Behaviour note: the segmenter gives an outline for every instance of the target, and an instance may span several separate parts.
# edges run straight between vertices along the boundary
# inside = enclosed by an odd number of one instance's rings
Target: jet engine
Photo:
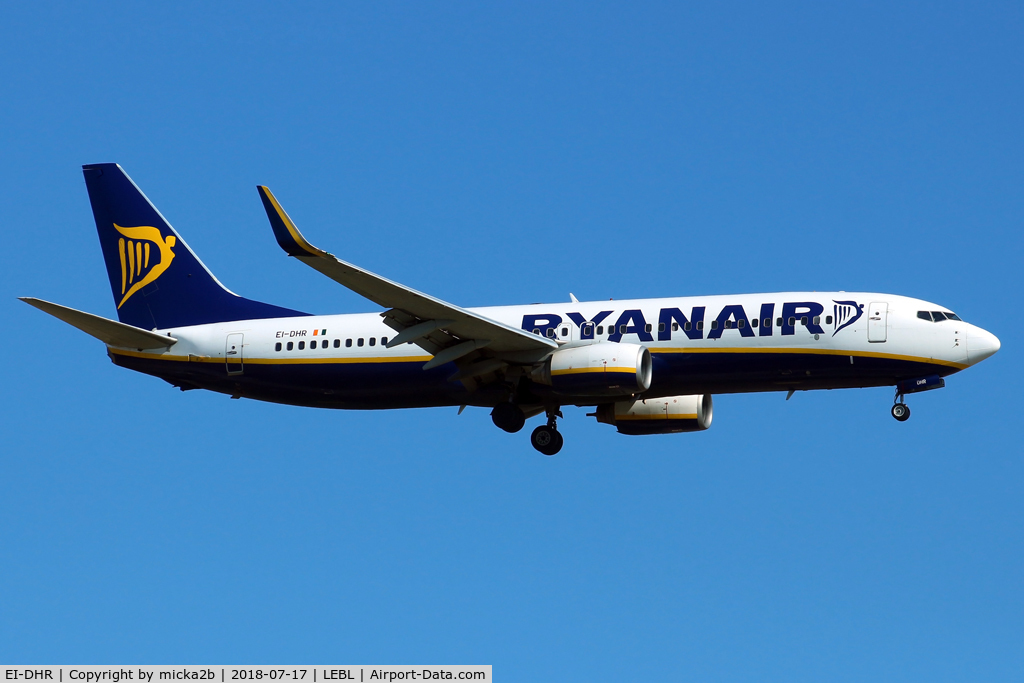
[[[530,375],[534,380],[552,387],[557,393],[575,396],[618,396],[640,393],[650,388],[652,377],[652,363],[650,351],[640,344],[599,342],[594,344],[557,350],[544,363]]]
[[[705,430],[711,425],[713,413],[713,404],[711,394],[675,396],[632,401],[622,401],[599,405],[594,415],[599,422],[615,425],[619,433],[630,435],[660,434],[699,431]]]

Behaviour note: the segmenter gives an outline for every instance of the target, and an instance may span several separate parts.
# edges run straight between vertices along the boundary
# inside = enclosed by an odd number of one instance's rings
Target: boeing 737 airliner
[[[1001,345],[994,335],[965,321],[943,306],[908,297],[878,293],[800,292],[588,302],[463,309],[346,263],[308,243],[267,187],[257,187],[277,240],[285,252],[385,309],[378,314],[314,315],[243,298],[224,288],[118,164],[95,164],[82,167],[120,322],[33,298],[22,300],[103,341],[113,363],[163,379],[182,390],[207,389],[232,396],[319,408],[376,409],[436,406],[488,406],[495,426],[517,433],[529,418],[543,413],[547,419],[531,433],[532,446],[550,456],[563,446],[556,424],[562,405],[593,407],[595,419],[631,436],[705,430],[712,424],[712,394],[888,386],[896,386],[891,415],[902,422],[911,415],[903,395],[943,387],[944,378],[994,355]]]

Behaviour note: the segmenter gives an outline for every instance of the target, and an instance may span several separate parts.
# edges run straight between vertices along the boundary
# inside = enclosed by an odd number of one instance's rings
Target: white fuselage
[[[921,313],[951,315],[944,307],[909,297],[875,293],[821,292],[780,293],[525,305],[468,309],[487,318],[553,338],[562,346],[604,342],[641,344],[649,348],[656,362],[651,396],[690,392],[760,391],[885,385],[920,374],[949,375],[994,354],[1000,344],[992,334],[958,319],[924,320]],[[433,374],[427,388],[421,366],[432,356],[411,343],[387,349],[386,342],[396,334],[377,313],[248,320],[161,330],[179,341],[165,351],[110,349],[115,361],[132,367],[143,361],[163,361],[134,368],[189,385],[284,402],[330,406],[336,396],[340,407],[390,407],[389,392],[398,397],[393,406],[476,403],[459,383],[446,382],[453,369]],[[161,372],[166,363],[206,371]],[[369,388],[371,398],[363,403],[351,397]],[[388,387],[371,387],[376,374]],[[422,404],[415,401],[417,391],[423,395]]]

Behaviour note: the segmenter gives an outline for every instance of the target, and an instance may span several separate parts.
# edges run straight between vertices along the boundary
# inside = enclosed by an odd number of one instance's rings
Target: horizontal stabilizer
[[[81,311],[31,297],[19,297],[22,301],[63,321],[98,339],[110,346],[145,349],[166,348],[175,344],[177,339],[138,328],[122,323]]]

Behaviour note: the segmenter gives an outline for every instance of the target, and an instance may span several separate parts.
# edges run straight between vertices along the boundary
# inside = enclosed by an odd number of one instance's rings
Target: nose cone
[[[972,326],[968,333],[968,361],[972,365],[988,358],[993,355],[999,350],[1001,345],[999,340],[996,336],[981,328]]]

